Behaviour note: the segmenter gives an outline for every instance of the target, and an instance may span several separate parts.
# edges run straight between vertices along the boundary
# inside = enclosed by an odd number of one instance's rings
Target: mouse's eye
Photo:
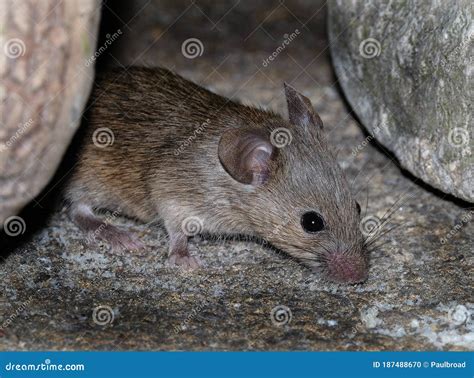
[[[306,232],[313,233],[318,232],[324,229],[324,220],[321,215],[316,212],[312,211],[311,211],[304,213],[301,218],[301,224],[303,228]]]
[[[360,204],[356,201],[356,207],[359,214],[361,213],[361,208]]]

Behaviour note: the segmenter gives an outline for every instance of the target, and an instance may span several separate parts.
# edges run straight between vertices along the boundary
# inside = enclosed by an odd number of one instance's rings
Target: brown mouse
[[[106,209],[147,222],[162,220],[170,238],[169,262],[193,269],[200,263],[188,253],[188,238],[198,233],[247,235],[262,238],[308,266],[317,270],[330,281],[345,283],[363,282],[367,277],[368,260],[359,226],[360,211],[324,134],[322,122],[307,98],[288,85],[284,86],[289,116],[289,121],[274,113],[240,104],[211,92],[165,69],[132,67],[125,69],[113,69],[98,78],[90,102],[90,110],[79,150],[78,161],[66,190],[66,198],[70,202],[72,219],[83,229],[117,247],[132,249],[144,247],[138,237],[98,218],[93,211]]]

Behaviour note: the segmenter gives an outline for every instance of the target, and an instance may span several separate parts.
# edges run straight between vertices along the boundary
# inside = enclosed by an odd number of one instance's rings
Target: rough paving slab
[[[325,8],[323,3],[306,2],[264,2],[261,8],[253,10],[251,2],[214,4],[210,3],[153,2],[136,2],[131,9],[114,9],[115,14],[130,25],[121,27],[124,38],[113,43],[106,53],[108,61],[130,64],[164,65],[222,94],[285,112],[282,83],[285,79],[309,96],[324,122],[342,165],[363,208],[367,228],[393,212],[383,230],[395,229],[380,238],[381,247],[372,252],[370,275],[366,284],[346,287],[324,284],[316,274],[253,241],[205,240],[195,237],[192,251],[205,262],[205,268],[189,274],[166,266],[167,237],[161,225],[144,225],[119,217],[115,223],[138,233],[150,249],[141,253],[111,253],[106,245],[87,245],[83,235],[68,219],[62,207],[53,207],[41,196],[23,215],[27,232],[21,237],[3,237],[1,246],[0,285],[0,350],[56,349],[141,350],[468,350],[474,349],[473,246],[472,212],[468,206],[427,188],[401,171],[388,155],[363,131],[344,102],[331,67],[325,30]],[[184,58],[180,45],[191,36],[203,42],[204,52],[194,59]],[[265,67],[262,62],[296,29],[301,33]],[[105,31],[111,33],[119,21],[115,18]]]

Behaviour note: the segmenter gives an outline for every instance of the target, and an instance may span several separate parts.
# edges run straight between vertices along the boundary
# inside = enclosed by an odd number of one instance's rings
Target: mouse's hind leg
[[[140,250],[145,248],[145,245],[133,234],[124,230],[122,230],[111,224],[98,218],[94,213],[92,207],[84,204],[80,204],[76,205],[72,205],[70,209],[70,215],[75,224],[88,234],[88,241],[96,241],[99,239],[109,243],[114,250]]]

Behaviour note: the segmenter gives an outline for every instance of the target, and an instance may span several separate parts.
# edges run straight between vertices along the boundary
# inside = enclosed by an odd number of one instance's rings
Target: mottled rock
[[[455,2],[410,1],[402,2],[356,1],[350,2],[338,0],[329,3],[329,32],[332,58],[339,81],[349,102],[364,125],[375,138],[396,155],[402,166],[427,183],[434,187],[468,201],[474,202],[474,150],[472,112],[472,62],[474,51],[472,43],[473,17],[472,3],[468,0]]]
[[[16,227],[26,227],[15,222],[19,219],[10,217],[19,211],[43,189],[54,173],[79,123],[83,108],[87,100],[93,79],[93,65],[87,64],[87,60],[94,52],[100,15],[100,2],[96,0],[59,2],[50,0],[27,2],[16,2],[0,1],[0,145],[0,228],[12,228],[16,233]]]

